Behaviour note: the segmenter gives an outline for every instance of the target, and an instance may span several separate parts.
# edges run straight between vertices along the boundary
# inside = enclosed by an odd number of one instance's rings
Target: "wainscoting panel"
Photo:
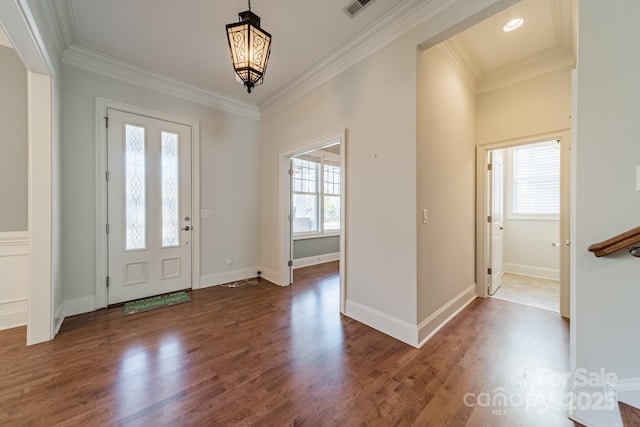
[[[28,306],[27,302],[28,294],[28,232],[1,232],[0,237],[0,330],[26,325],[27,321]]]

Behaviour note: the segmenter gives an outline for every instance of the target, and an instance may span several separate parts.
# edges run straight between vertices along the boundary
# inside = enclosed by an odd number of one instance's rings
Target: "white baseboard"
[[[204,288],[219,285],[249,278],[253,278],[257,277],[257,271],[262,270],[258,267],[252,267],[236,270],[231,270],[226,272],[203,276],[200,279],[199,288]]]
[[[510,263],[503,263],[503,272],[508,273],[546,279],[560,281],[560,269],[552,269],[534,266]]]
[[[288,286],[288,284],[284,285],[281,284],[279,278],[280,276],[278,272],[262,267],[258,268],[261,272],[261,276],[266,280],[279,286]]]
[[[586,427],[623,427],[620,420],[620,414],[616,407],[616,411],[607,411],[601,410],[591,411],[580,409],[575,410],[568,415],[568,418]]]
[[[326,254],[304,258],[296,259],[293,260],[293,269],[316,265],[328,262],[337,261],[340,259],[340,252]]]
[[[632,378],[630,379],[620,380],[614,385],[612,387],[615,392],[617,401],[625,403],[635,408],[640,409],[640,378]]]
[[[78,298],[65,300],[63,304],[63,316],[60,317],[62,318],[90,312],[96,311],[97,307],[96,295],[91,295],[93,296],[89,296]],[[60,325],[63,324],[61,320]]]
[[[390,336],[414,347],[417,347],[417,329],[416,325],[372,308],[347,299],[346,304],[346,316],[358,321]]]
[[[62,302],[57,308],[55,311],[54,318],[54,336],[57,335],[65,319],[64,312],[64,302]]]
[[[591,386],[587,385],[578,387],[573,387],[571,392],[574,397],[573,406],[568,408],[570,419],[587,427],[623,427],[622,421],[617,403],[615,399],[617,389],[622,386],[623,381],[619,381],[615,384],[595,385]]]
[[[461,311],[476,298],[476,284],[472,284],[467,288],[439,309],[418,325],[418,348],[422,347],[427,341],[447,323]]]
[[[21,299],[12,301],[0,302],[0,330],[9,329],[26,325],[28,317],[28,308],[27,299]]]

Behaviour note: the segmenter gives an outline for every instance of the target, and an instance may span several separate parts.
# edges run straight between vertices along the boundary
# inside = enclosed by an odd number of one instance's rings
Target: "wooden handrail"
[[[588,249],[589,251],[593,252],[596,257],[606,256],[617,251],[638,243],[640,243],[640,226],[599,243],[592,244]]]

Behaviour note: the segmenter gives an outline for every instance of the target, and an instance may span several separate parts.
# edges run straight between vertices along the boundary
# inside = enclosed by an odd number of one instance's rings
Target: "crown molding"
[[[44,6],[44,10],[55,37],[56,45],[60,48],[59,53],[60,59],[62,59],[63,53],[67,48],[77,43],[79,39],[77,31],[77,27],[71,3],[71,0],[61,0],[63,1],[50,2],[46,1],[42,2]]]
[[[42,1],[44,12],[53,35],[56,48],[63,63],[143,87],[254,119],[260,119],[282,108],[409,31],[457,0],[407,0],[397,7],[392,8],[361,33],[342,45],[310,69],[267,100],[259,107],[254,104],[186,82],[182,80],[119,60],[104,54],[82,47],[78,42],[77,29],[70,0],[62,0],[57,2]]]
[[[436,14],[455,1],[413,0],[407,0],[397,7],[393,8],[353,38],[339,47],[326,57],[275,94],[260,104],[260,109],[262,118],[268,117],[321,85],[345,70],[406,33]]]
[[[1,25],[0,26],[0,45],[3,46],[8,47],[13,49],[14,48],[13,45],[4,31]]]
[[[55,49],[59,59],[61,60],[65,49],[78,41],[76,25],[71,6],[70,0],[63,0],[54,2],[46,1],[41,1],[42,11],[44,15],[51,34]]]
[[[65,49],[62,56],[62,63],[109,77],[128,83],[204,105],[256,120],[261,118],[259,108],[254,104],[245,102],[231,96],[207,89],[161,73],[118,60],[114,58],[75,44]]]
[[[558,48],[517,62],[493,72],[477,75],[477,68],[470,67],[468,62],[461,56],[459,51],[448,41],[436,46],[460,76],[469,86],[474,93],[478,95],[496,90],[534,78],[557,70],[575,68],[576,61],[571,48]]]
[[[439,45],[440,50],[462,78],[469,84],[473,91],[477,95],[489,92],[531,79],[561,69],[571,69],[576,67],[575,49],[573,42],[573,24],[572,16],[575,16],[575,2],[568,2],[561,0],[551,0],[555,46],[538,54],[522,59],[492,71],[487,71],[485,65],[464,34],[459,35],[447,40]],[[564,25],[565,22],[572,22],[572,25]]]
[[[442,54],[449,63],[455,69],[457,73],[469,87],[475,95],[478,95],[478,91],[479,81],[477,76],[469,68],[466,61],[462,60],[458,54],[458,51],[451,47],[450,41],[445,41],[435,46]]]
[[[537,55],[491,73],[487,73],[481,80],[477,88],[477,94],[485,93],[521,82],[555,71],[562,69],[571,69],[576,67],[576,60],[571,49],[564,48],[551,51],[541,55]]]

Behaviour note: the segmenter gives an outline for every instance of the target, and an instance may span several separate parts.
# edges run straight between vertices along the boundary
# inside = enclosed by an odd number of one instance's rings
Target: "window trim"
[[[324,168],[326,160],[338,165],[342,174],[342,167],[340,155],[320,150],[319,151],[305,154],[306,159],[300,159],[311,161],[307,158],[312,158],[317,159],[318,169],[315,193],[301,192],[295,192],[292,187],[291,195],[300,194],[315,195],[318,221],[317,231],[304,232],[296,232],[292,230],[292,240],[299,240],[337,236],[341,235],[342,231],[342,222],[340,225],[340,230],[336,230],[324,231],[324,199],[325,195],[324,190]],[[330,194],[330,196],[337,196],[341,198],[341,195]],[[303,156],[298,157],[293,157],[294,160]]]

